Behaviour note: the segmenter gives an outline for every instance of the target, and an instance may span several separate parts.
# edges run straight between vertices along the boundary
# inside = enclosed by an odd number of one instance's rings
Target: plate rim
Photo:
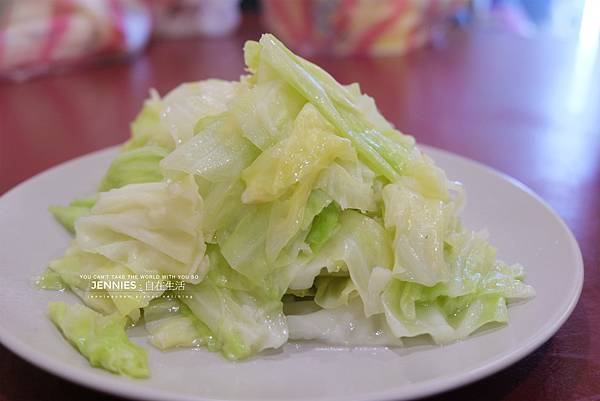
[[[519,180],[480,162],[447,150],[424,144],[418,144],[424,153],[435,152],[483,170],[508,182],[533,198],[556,220],[567,235],[568,241],[567,245],[574,255],[573,266],[576,281],[568,302],[562,312],[548,327],[508,354],[500,354],[498,359],[457,376],[440,377],[434,381],[430,380],[411,384],[411,390],[400,395],[397,388],[367,393],[357,396],[343,396],[335,399],[346,401],[358,401],[373,400],[386,401],[416,399],[440,394],[475,382],[499,372],[529,355],[550,339],[562,326],[571,315],[581,296],[585,273],[583,259],[580,247],[570,228],[556,211],[542,198]],[[36,367],[67,381],[104,393],[131,399],[158,401],[168,400],[177,401],[220,401],[224,399],[173,393],[167,391],[148,388],[139,385],[144,380],[125,378],[101,371],[92,367],[82,370],[50,357],[46,354],[38,354],[30,350],[27,344],[0,325],[0,343],[13,353]],[[55,165],[32,176],[13,187],[0,196],[0,203],[24,186],[60,169],[66,168],[86,158],[99,157],[116,151],[120,145],[115,145],[81,155]],[[331,397],[302,398],[303,401],[319,401],[332,400]],[[123,381],[119,386],[113,386],[115,379]],[[247,398],[248,401],[257,400],[260,398]]]

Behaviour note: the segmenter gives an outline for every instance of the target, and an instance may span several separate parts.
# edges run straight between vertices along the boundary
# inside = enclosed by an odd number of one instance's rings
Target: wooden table
[[[405,132],[413,134],[420,142],[449,150],[487,164],[520,180],[544,198],[562,217],[573,231],[582,249],[586,270],[586,278],[582,297],[572,316],[552,339],[523,361],[487,379],[436,398],[447,400],[600,400],[600,170],[600,67],[585,68],[585,54],[577,56],[577,42],[543,37],[525,39],[499,33],[478,32],[453,32],[444,42],[402,58],[366,59],[314,59],[343,82],[359,81],[364,90],[375,98],[384,115]],[[182,82],[213,77],[236,80],[243,71],[242,45],[245,40],[258,37],[262,29],[255,18],[247,18],[235,37],[219,39],[199,39],[154,43],[144,55],[128,63],[109,64],[67,74],[42,78],[23,84],[0,84],[0,194],[40,171],[71,158],[124,141],[128,135],[128,126],[152,86],[162,94]],[[63,381],[30,365],[0,346],[0,401],[111,399],[107,396]]]

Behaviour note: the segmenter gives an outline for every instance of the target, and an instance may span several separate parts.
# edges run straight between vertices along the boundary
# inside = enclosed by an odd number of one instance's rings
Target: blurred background
[[[600,6],[596,0],[0,0],[0,77],[6,80],[23,81],[42,75],[114,60],[131,60],[158,41],[234,35],[245,17],[252,16],[259,19],[264,31],[274,32],[289,46],[306,56],[323,55],[342,57],[376,57],[397,56],[442,40],[449,29],[488,29],[524,37],[547,35],[578,40],[589,58],[596,51],[600,26]]]

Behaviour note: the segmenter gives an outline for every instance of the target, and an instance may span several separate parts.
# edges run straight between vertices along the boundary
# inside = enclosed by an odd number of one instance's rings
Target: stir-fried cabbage
[[[76,304],[70,305],[63,302],[54,302],[49,305],[49,315],[51,319],[64,335],[89,361],[91,365],[101,367],[112,372],[139,378],[149,377],[149,371],[146,352],[143,348],[129,340],[125,331],[126,319],[117,314],[103,315],[81,305]]]
[[[263,35],[259,42],[247,42],[243,51],[249,73],[237,82],[210,80],[183,84],[162,98],[154,92],[132,125],[132,136],[112,162],[96,193],[50,209],[58,221],[75,235],[66,255],[51,262],[39,283],[41,288],[71,290],[90,308],[52,304],[49,316],[92,365],[139,378],[148,375],[144,350],[126,340],[125,324],[144,324],[150,344],[162,350],[177,347],[206,347],[231,359],[245,358],[270,348],[279,348],[289,340],[312,340],[334,345],[401,346],[403,338],[425,335],[438,345],[462,339],[486,324],[508,322],[508,302],[534,296],[534,288],[524,283],[524,268],[499,261],[485,234],[473,232],[460,224],[463,190],[417,148],[414,139],[396,130],[378,111],[373,99],[362,93],[357,84],[343,86],[321,68],[293,54],[272,35]]]

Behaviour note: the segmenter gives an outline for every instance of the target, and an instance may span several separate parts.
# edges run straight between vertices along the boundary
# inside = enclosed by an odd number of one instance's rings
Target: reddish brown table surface
[[[375,97],[383,114],[405,132],[413,134],[420,142],[449,150],[487,164],[520,180],[544,198],[564,219],[575,234],[583,253],[586,277],[582,297],[573,314],[553,338],[524,360],[489,378],[438,397],[445,400],[600,400],[600,130],[600,68],[589,70],[591,79],[581,80],[586,68],[576,67],[577,42],[542,36],[526,39],[505,34],[476,31],[472,32],[453,32],[444,42],[402,58],[368,59],[314,59],[343,82],[358,81],[366,92]],[[115,63],[57,76],[46,77],[22,84],[0,84],[0,194],[40,171],[71,158],[124,141],[128,135],[128,126],[152,86],[162,94],[182,82],[213,77],[236,80],[243,71],[242,47],[244,40],[258,37],[261,29],[256,19],[247,19],[235,37],[219,39],[199,39],[154,43],[144,55],[129,63]],[[61,380],[27,363],[0,345],[0,401],[111,399],[104,395]]]

